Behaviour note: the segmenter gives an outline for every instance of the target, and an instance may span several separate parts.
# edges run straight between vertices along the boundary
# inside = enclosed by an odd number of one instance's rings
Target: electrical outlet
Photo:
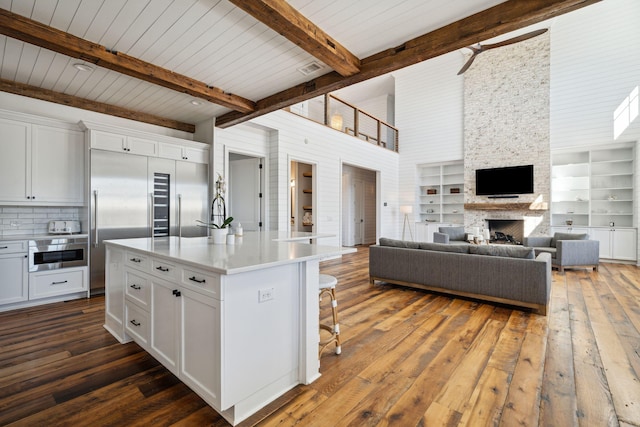
[[[275,296],[275,288],[266,288],[268,289],[263,289],[259,290],[259,303],[265,302],[271,300],[273,300]]]

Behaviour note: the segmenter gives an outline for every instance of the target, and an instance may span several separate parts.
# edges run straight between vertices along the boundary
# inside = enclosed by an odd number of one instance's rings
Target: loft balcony
[[[327,94],[292,106],[286,109],[292,113],[302,116],[336,130],[350,135],[356,138],[392,151],[398,152],[399,141],[398,136],[398,131],[394,126],[355,106],[331,94]]]

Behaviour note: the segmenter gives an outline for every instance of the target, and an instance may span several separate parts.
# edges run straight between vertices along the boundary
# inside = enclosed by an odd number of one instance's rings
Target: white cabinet
[[[182,293],[181,288],[169,282],[159,279],[151,279],[151,334],[150,351],[158,360],[174,374],[178,375],[179,342],[178,337],[180,326],[180,300]]]
[[[634,261],[638,258],[636,249],[637,241],[637,233],[635,229],[629,228],[625,229],[621,228],[591,228],[591,238],[599,241],[600,258],[621,260]]]
[[[0,202],[10,204],[82,205],[84,198],[84,138],[82,133],[76,130],[28,123],[0,118],[0,134],[4,136],[0,139],[0,182],[8,184],[0,186]]]
[[[44,201],[51,203],[75,205],[82,205],[84,200],[85,165],[84,134],[79,131],[33,125],[32,166],[32,198],[35,202]]]
[[[130,154],[134,154],[154,157],[158,155],[158,143],[155,141],[118,134],[101,131],[91,130],[91,149],[100,149],[110,151],[124,152]]]
[[[29,299],[32,300],[49,297],[63,295],[76,292],[86,292],[88,288],[87,267],[77,267],[75,268],[68,268],[57,270],[35,272],[29,274]]]
[[[181,354],[180,352],[179,378],[206,400],[211,403],[214,407],[222,409],[221,392],[222,383],[221,366],[222,341],[221,336],[221,301],[195,292],[188,289],[183,289],[180,304],[181,321],[179,334]]]
[[[464,223],[464,167],[462,162],[452,162],[449,163],[419,165],[417,169],[418,173],[418,186],[417,193],[419,221],[454,223]]]
[[[177,160],[181,160],[198,163],[208,164],[209,158],[209,149],[202,147],[194,147],[183,145],[160,142],[159,147],[159,157]]]
[[[581,227],[634,227],[633,199],[634,171],[634,147],[630,145],[619,145],[602,149],[556,152],[552,156],[551,226],[571,225]]]
[[[90,133],[91,148],[109,151],[114,151],[151,157],[157,157],[196,163],[209,164],[209,148],[207,144],[163,136],[149,134],[146,139],[142,133],[141,136],[135,136],[128,134],[126,128],[119,132],[111,132],[104,130],[104,126],[98,126],[101,130],[88,128]],[[167,139],[174,142],[163,141],[162,139]],[[112,129],[116,131],[119,129]]]
[[[25,301],[28,300],[28,260],[26,241],[16,241],[14,242],[0,242],[0,310],[2,305]]]
[[[2,202],[25,201],[30,200],[31,144],[31,126],[26,123],[2,119],[0,119],[0,159],[0,199]]]

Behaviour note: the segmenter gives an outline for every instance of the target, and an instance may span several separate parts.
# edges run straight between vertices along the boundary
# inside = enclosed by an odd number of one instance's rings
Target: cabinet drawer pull
[[[141,286],[136,284],[133,284],[129,286],[131,287],[131,288],[135,290],[141,290]]]
[[[131,324],[137,327],[138,327],[142,324],[141,323],[136,321],[135,319],[134,319],[130,321]]]
[[[52,281],[51,285],[55,285],[68,283],[68,281],[66,280],[63,281],[53,282]]]
[[[197,283],[205,283],[206,281],[205,279],[201,279],[201,280],[198,279],[194,276],[189,278],[190,281],[193,281]]]
[[[141,261],[141,259],[137,258],[131,258],[130,260],[131,262],[140,263]]]
[[[1,246],[0,249],[8,249],[8,246]]]
[[[172,292],[174,296],[179,297],[181,296],[181,292],[178,290],[173,290]]]
[[[156,269],[162,272],[168,272],[169,270],[169,268],[161,266],[158,266]]]

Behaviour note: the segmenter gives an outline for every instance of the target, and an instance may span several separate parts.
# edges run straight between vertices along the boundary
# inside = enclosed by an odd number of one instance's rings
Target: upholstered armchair
[[[552,260],[552,266],[558,268],[561,273],[568,267],[589,267],[597,271],[599,263],[599,241],[595,240],[589,240],[588,234],[561,233],[555,233],[553,237],[527,237],[523,240],[525,246],[533,247],[537,256],[541,252],[547,252],[551,254]]]
[[[433,237],[433,242],[438,243],[457,244],[468,243],[465,239],[466,235],[464,227],[460,226],[461,227],[439,227],[439,232],[434,232]]]

